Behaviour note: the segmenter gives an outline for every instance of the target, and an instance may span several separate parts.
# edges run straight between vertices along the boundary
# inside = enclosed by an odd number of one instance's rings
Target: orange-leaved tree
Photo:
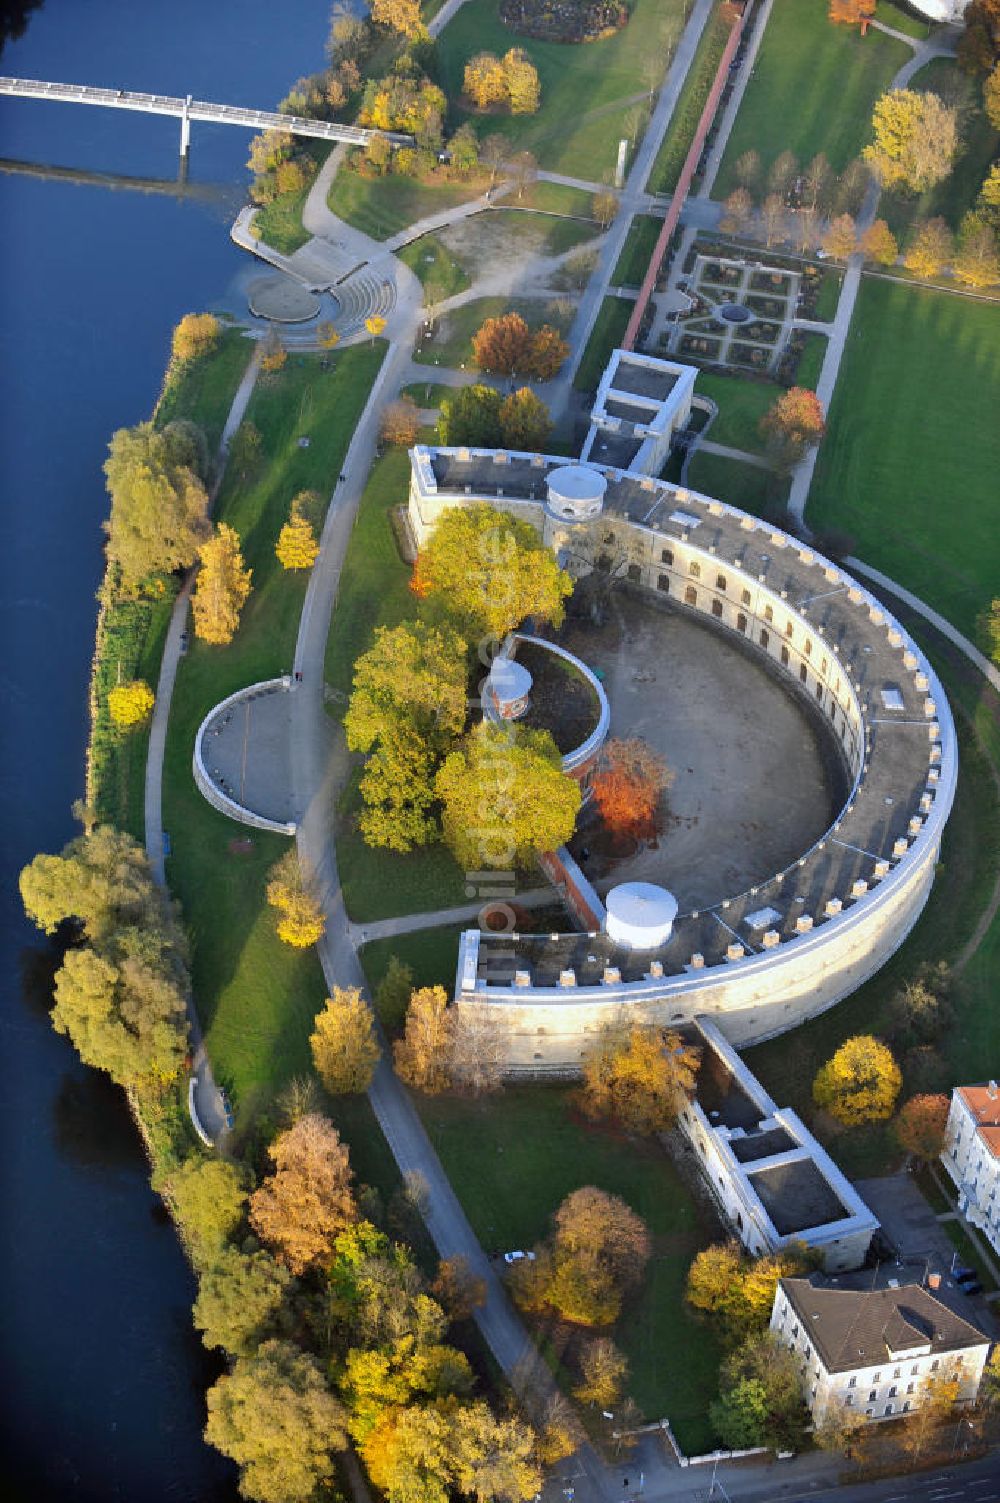
[[[792,387],[778,398],[760,422],[760,429],[767,442],[768,450],[775,468],[781,473],[788,473],[803,456],[807,448],[820,442],[825,432],[825,420],[822,405],[814,392],[802,387]]]
[[[942,1094],[919,1094],[909,1099],[901,1109],[894,1125],[895,1134],[902,1148],[925,1162],[930,1162],[940,1156],[944,1146],[946,1125],[950,1106],[949,1098]]]
[[[663,761],[643,739],[637,738],[609,740],[603,748],[591,786],[594,798],[604,823],[613,833],[640,838],[649,837],[655,830],[655,817],[661,796],[672,781],[672,775]]]

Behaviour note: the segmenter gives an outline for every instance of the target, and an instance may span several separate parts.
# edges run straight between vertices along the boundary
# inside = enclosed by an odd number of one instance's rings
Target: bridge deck
[[[376,135],[382,135],[395,144],[411,144],[412,138],[403,134],[373,131],[349,125],[218,103],[164,95],[11,77],[0,75],[0,95],[34,98],[52,101],[93,105],[245,127],[256,130],[281,130],[297,135],[362,145]]]

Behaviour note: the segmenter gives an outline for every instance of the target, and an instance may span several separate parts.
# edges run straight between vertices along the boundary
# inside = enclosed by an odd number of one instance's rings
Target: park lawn
[[[737,184],[733,166],[744,151],[757,150],[765,172],[783,151],[790,150],[804,167],[818,152],[824,152],[834,170],[840,173],[870,140],[872,107],[900,66],[912,55],[907,44],[872,29],[863,39],[858,28],[829,23],[827,0],[775,0],[751,79],[744,95],[715,185],[714,196],[723,199]]]
[[[915,75],[909,87],[938,93],[949,103],[958,102],[960,118],[960,148],[951,173],[933,189],[920,196],[884,193],[880,199],[879,212],[888,222],[893,231],[905,244],[906,233],[915,221],[941,215],[956,231],[964,214],[974,207],[979,191],[992,163],[1000,151],[1000,133],[993,128],[982,106],[981,84],[962,72],[955,61],[949,58],[935,58]]]
[[[595,391],[613,350],[619,347],[635,305],[631,300],[610,296],[603,300],[573,380],[573,386],[580,391]]]
[[[843,279],[842,272],[827,267],[823,273],[812,319],[821,322],[831,322],[835,318],[839,302]]]
[[[336,839],[339,871],[345,906],[352,920],[362,923],[458,906],[468,901],[464,873],[444,844],[439,842],[407,853],[369,847],[356,829],[355,820],[362,807],[358,786],[360,765],[343,794],[338,806]]]
[[[547,322],[564,334],[572,321],[573,309],[555,299],[495,296],[474,299],[442,314],[434,337],[416,349],[413,357],[416,362],[456,368],[461,367],[476,370],[472,347],[472,338],[487,318],[495,318],[510,312],[519,312],[531,329],[537,329]]]
[[[956,714],[959,742],[959,781],[955,804],[945,832],[940,867],[925,910],[905,944],[873,978],[837,1006],[786,1035],[746,1051],[747,1062],[781,1106],[791,1105],[813,1128],[848,1176],[884,1173],[900,1155],[888,1128],[881,1123],[850,1130],[839,1129],[827,1116],[814,1114],[810,1088],[817,1069],[853,1033],[880,1033],[889,1000],[923,962],[953,961],[970,939],[992,898],[1000,864],[1000,805],[995,778],[1000,769],[1000,703],[975,670],[935,633],[900,612],[905,623],[932,658]],[[955,1020],[939,1044],[942,1090],[959,1081],[982,1078],[985,1060],[995,1059],[1000,1048],[1000,1018],[995,1007],[995,978],[1000,949],[1000,918],[995,916],[985,937],[959,978],[954,997]],[[904,1059],[901,1101],[913,1094]]]
[[[450,992],[454,985],[459,938],[465,927],[475,927],[471,924],[436,927],[414,931],[391,938],[372,941],[362,946],[359,955],[370,989],[373,995],[386,972],[393,956],[411,968],[415,987],[440,985]],[[398,1011],[380,1011],[381,1022],[389,1038],[402,1035],[406,1007]]]
[[[450,100],[457,101],[461,93],[465,63],[484,49],[501,56],[513,47],[522,47],[539,72],[542,105],[536,115],[474,114],[453,106],[453,124],[469,119],[481,137],[500,131],[517,150],[531,150],[543,168],[598,182],[615,167],[619,138],[630,133],[625,120],[630,110],[645,102],[649,89],[660,84],[672,44],[681,33],[685,8],[682,0],[634,0],[628,25],[612,37],[582,45],[542,42],[515,33],[499,20],[499,0],[469,0],[452,18],[437,41],[441,81]]]
[[[1000,308],[925,289],[865,277],[861,287],[812,488],[807,516],[812,527],[844,530],[856,537],[860,556],[915,591],[970,637],[975,635],[977,615],[996,594],[1000,570],[1000,530],[997,526],[997,477],[1000,472]]]
[[[472,283],[463,265],[443,244],[435,234],[428,234],[403,247],[397,255],[417,276],[424,288],[424,301],[427,306],[432,306],[467,289]]]
[[[875,11],[875,20],[917,39],[925,39],[930,35],[932,28],[929,22],[913,14],[895,0],[877,0]]]
[[[826,336],[813,332],[808,332],[803,336],[804,344],[797,368],[795,381],[798,386],[815,390],[820,376],[827,349],[827,341]]]
[[[783,510],[786,490],[778,488],[778,483],[766,470],[722,456],[696,451],[691,460],[688,471],[688,483],[693,489],[742,509],[756,516],[774,518]],[[714,429],[707,435],[712,439]]]
[[[427,410],[439,409],[443,399],[457,389],[449,385],[429,381],[409,384],[401,389],[400,395],[410,397],[419,408]]]
[[[210,461],[214,462],[224,426],[237,388],[249,363],[255,345],[239,329],[223,328],[215,348],[202,358],[180,364],[171,363],[154,415],[155,426],[161,428],[175,420],[190,419],[198,423],[205,434]]]
[[[757,381],[744,377],[703,371],[697,376],[695,392],[716,401],[719,411],[707,434],[712,441],[759,455],[764,453],[765,441],[759,430],[759,422],[783,393],[783,388],[773,381]]]
[[[650,262],[663,222],[655,216],[638,215],[633,218],[612,278],[615,285],[637,287],[641,286]]]
[[[164,769],[164,824],[173,845],[167,868],[171,890],[180,901],[191,942],[193,991],[218,1078],[231,1087],[240,1125],[267,1102],[288,1078],[308,1066],[307,1037],[311,1020],[324,997],[323,982],[315,952],[297,952],[279,943],[263,896],[268,869],[289,847],[284,837],[253,831],[249,854],[232,855],[229,844],[249,832],[211,809],[195,788],[190,768],[195,730],[212,705],[236,689],[289,669],[306,581],[283,572],[274,555],[274,545],[294,494],[309,487],[328,497],[384,353],[383,345],[364,344],[337,353],[323,372],[317,356],[292,357],[282,372],[259,381],[246,414],[261,432],[265,462],[257,477],[244,485],[225,477],[214,515],[239,531],[254,585],[234,641],[226,648],[211,648],[195,639],[179,666],[171,712]],[[306,450],[297,445],[303,433],[313,440]]]
[[[593,203],[593,195],[587,191],[568,184],[558,183],[535,179],[515,195],[514,190],[498,191],[494,196],[494,201],[498,208],[532,209],[558,215],[590,219]]]
[[[721,1234],[717,1225],[705,1221],[661,1146],[575,1120],[566,1087],[513,1086],[494,1099],[414,1098],[428,1133],[477,1236],[488,1253],[529,1247],[547,1234],[551,1215],[570,1192],[589,1184],[621,1196],[645,1220],[653,1236],[653,1253],[642,1289],[612,1332],[630,1362],[629,1389],[649,1421],[667,1415],[680,1443],[689,1453],[709,1449],[712,1439],[707,1420],[708,1403],[716,1394],[719,1350],[710,1332],[689,1314],[682,1296],[687,1270],[696,1252]]]
[[[716,7],[702,34],[692,63],[686,76],[662,143],[656,157],[646,186],[648,191],[656,193],[672,193],[691,147],[731,30],[730,23],[720,8]]]
[[[328,208],[344,221],[377,240],[385,240],[425,217],[445,211],[480,195],[484,185],[479,179],[464,181],[435,180],[425,181],[394,175],[364,179],[345,163],[335,177],[328,195]]]

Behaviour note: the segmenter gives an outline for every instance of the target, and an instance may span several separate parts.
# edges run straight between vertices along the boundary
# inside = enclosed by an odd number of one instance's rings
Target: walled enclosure
[[[709,909],[680,915],[667,945],[656,952],[623,951],[600,932],[546,937],[466,932],[461,943],[456,983],[457,1005],[485,1005],[502,1025],[508,1073],[572,1075],[593,1034],[627,1007],[642,1021],[663,1025],[708,1015],[734,1045],[757,1043],[814,1016],[853,991],[885,962],[910,931],[928,896],[957,779],[957,743],[946,698],[928,662],[885,608],[846,572],[794,538],[720,501],[630,471],[578,464],[599,479],[593,491],[575,507],[560,480],[566,460],[537,454],[418,447],[413,451],[409,517],[420,544],[445,510],[484,502],[528,521],[576,577],[606,563],[610,547],[625,554],[629,587],[701,615],[732,634],[821,715],[848,768],[849,798],[829,830],[789,868]]]

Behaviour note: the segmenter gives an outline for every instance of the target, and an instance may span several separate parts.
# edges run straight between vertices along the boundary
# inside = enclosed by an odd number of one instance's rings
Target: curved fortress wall
[[[850,795],[830,830],[788,870],[705,911],[679,915],[667,945],[646,953],[615,946],[607,934],[499,937],[470,931],[463,938],[455,987],[458,1006],[484,1006],[502,1024],[510,1073],[574,1073],[593,1033],[624,1007],[653,1023],[681,1023],[701,1014],[713,1019],[731,1043],[743,1045],[778,1034],[833,1005],[875,972],[906,937],[928,897],[957,778],[956,736],[944,693],[924,657],[889,613],[846,572],[789,535],[716,500],[624,471],[595,467],[607,484],[600,509],[576,520],[551,495],[546,477],[567,463],[554,457],[506,452],[417,448],[413,453],[409,516],[419,542],[450,507],[486,501],[531,523],[572,574],[608,566],[611,555],[626,559],[625,577],[632,588],[699,614],[742,639],[746,650],[820,711],[849,771]]]

